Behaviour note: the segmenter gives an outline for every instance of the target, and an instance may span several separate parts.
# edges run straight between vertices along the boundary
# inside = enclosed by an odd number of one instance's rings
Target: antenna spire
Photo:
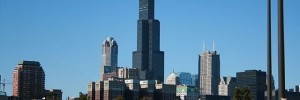
[[[215,41],[213,41],[213,51],[215,51]]]
[[[205,51],[205,43],[203,41],[203,51]]]

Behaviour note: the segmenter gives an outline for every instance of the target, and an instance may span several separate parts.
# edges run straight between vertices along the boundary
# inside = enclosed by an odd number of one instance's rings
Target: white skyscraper
[[[103,74],[109,72],[111,72],[111,67],[117,67],[118,59],[118,47],[117,42],[113,39],[115,38],[109,37],[107,37],[107,39],[103,41],[102,48],[102,58],[101,75],[101,80],[103,80]]]
[[[213,48],[213,51],[206,51],[204,48],[202,52],[202,53],[199,57],[199,76],[200,86],[199,84],[200,90],[200,94],[203,95],[218,95],[218,87],[220,79],[220,56]]]

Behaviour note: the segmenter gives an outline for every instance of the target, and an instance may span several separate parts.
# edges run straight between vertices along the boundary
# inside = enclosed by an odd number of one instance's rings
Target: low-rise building
[[[62,92],[63,94],[62,90],[58,89],[53,89],[49,90],[46,90],[45,92],[45,96],[46,94],[45,98],[51,100],[62,100]]]
[[[178,85],[177,84],[176,91],[176,97],[180,98],[182,100],[195,100],[199,99],[199,90],[198,88],[194,86]]]
[[[140,90],[140,81],[136,79],[127,79],[126,81],[125,79],[126,88],[126,92],[125,99],[128,100],[126,99],[131,100],[140,100],[140,94],[139,96],[140,92],[139,94]]]
[[[104,95],[104,100],[111,100],[117,98],[119,96],[121,97],[125,97],[125,87],[126,87],[124,82],[122,81],[124,80],[112,79],[108,79],[110,80],[105,80],[104,83],[104,92],[103,97]]]

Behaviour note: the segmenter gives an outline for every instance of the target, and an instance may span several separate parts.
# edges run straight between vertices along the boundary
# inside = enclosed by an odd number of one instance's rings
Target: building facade
[[[199,78],[198,74],[194,74],[193,76],[192,74],[192,86],[196,86],[199,90]]]
[[[95,100],[95,82],[88,82],[88,88],[87,95],[89,99],[90,100]]]
[[[103,97],[104,93],[104,82],[102,81],[98,81],[96,82],[95,83],[95,100],[104,100],[104,95]]]
[[[124,82],[122,81],[124,80],[113,79],[111,80],[105,80],[104,83],[104,92],[103,96],[104,100],[111,100],[115,99],[119,96],[121,97],[125,97],[125,87],[126,87]]]
[[[192,78],[191,73],[187,72],[177,72],[175,73],[178,78],[179,78],[180,82],[180,84],[187,85],[188,86],[192,86]]]
[[[180,97],[180,100],[198,100],[199,98],[199,90],[198,88],[194,86],[178,85],[177,84],[176,91],[176,95],[179,99]]]
[[[173,69],[173,72],[169,74],[169,75],[166,80],[166,84],[174,85],[178,85],[181,84],[180,81],[179,77],[177,77]]]
[[[133,52],[133,58],[132,62],[133,68],[137,68],[140,72],[140,79],[153,80],[158,80],[162,82],[164,81],[164,52],[160,50],[160,24],[159,20],[154,19],[154,0],[139,0],[139,19],[137,22],[137,50]]]
[[[233,77],[227,76],[229,77],[222,77],[219,84],[218,89],[219,87],[218,91],[219,95],[224,96],[230,96],[231,100],[233,96],[233,95],[236,85],[236,79],[237,78]]]
[[[260,70],[247,70],[243,72],[238,72],[236,73],[237,81],[236,83],[238,87],[243,88],[243,87],[247,87],[249,88],[254,100],[263,100],[264,98],[264,91],[268,90],[267,89],[266,82],[266,72],[264,72]]]
[[[118,69],[118,78],[133,79],[139,79],[139,70],[135,68],[124,68],[122,67]]]
[[[112,68],[108,68],[110,67],[114,67],[118,66],[118,46],[116,40],[113,40],[115,39],[111,37],[107,37],[107,39],[103,41],[102,48],[102,62],[100,74],[101,74],[101,80],[105,80],[103,78],[104,75],[103,74],[107,73],[107,70]]]
[[[140,81],[136,79],[127,79],[125,80],[126,88],[125,99],[128,100],[140,100],[140,92],[139,94],[140,90]]]
[[[155,84],[155,95],[153,99],[154,100],[176,100],[176,85],[165,84],[159,83],[160,84]]]
[[[203,50],[201,55],[199,57],[199,65],[198,63],[199,69],[199,80],[200,86],[199,84],[200,94],[203,95],[218,95],[218,87],[220,79],[220,56],[215,50],[211,51],[209,51]]]
[[[59,89],[52,89],[50,90],[46,90],[45,93],[45,99],[48,100],[62,100],[62,94],[63,92]]]
[[[15,68],[13,71],[13,96],[17,97],[21,99],[41,99],[44,97],[45,93],[45,74],[43,68],[42,68],[40,63],[36,61],[21,61]]]

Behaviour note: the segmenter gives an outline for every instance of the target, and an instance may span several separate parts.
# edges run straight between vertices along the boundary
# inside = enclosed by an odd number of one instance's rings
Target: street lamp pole
[[[271,42],[271,0],[268,0],[267,15],[268,19],[267,17],[267,68],[268,66],[267,71],[268,69],[267,78],[267,96],[268,100],[272,100],[272,60],[271,56],[272,58]]]
[[[283,0],[278,0],[278,72],[279,76],[278,74],[279,88],[279,99],[286,98],[285,93],[285,62],[284,45],[284,17],[283,4]]]

